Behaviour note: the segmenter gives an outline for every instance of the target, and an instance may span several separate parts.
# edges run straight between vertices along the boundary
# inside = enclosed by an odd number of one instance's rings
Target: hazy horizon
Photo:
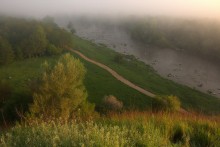
[[[157,0],[153,1],[147,0],[141,0],[137,1],[133,0],[95,0],[91,1],[83,0],[61,0],[63,1],[55,0],[40,0],[36,1],[32,0],[0,0],[1,5],[0,6],[0,12],[1,14],[21,16],[31,16],[40,18],[49,15],[56,15],[60,14],[71,15],[75,14],[78,15],[111,15],[115,16],[120,15],[160,15],[180,17],[190,17],[209,18],[220,19],[220,1],[216,0],[178,0],[174,1],[168,0]]]

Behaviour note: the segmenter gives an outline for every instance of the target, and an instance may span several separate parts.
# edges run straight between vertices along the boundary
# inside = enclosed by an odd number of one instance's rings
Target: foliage
[[[8,41],[4,39],[0,36],[0,65],[4,65],[12,62],[14,58],[14,53],[11,46]]]
[[[115,96],[111,95],[107,96],[105,96],[103,100],[103,105],[104,109],[106,109],[108,111],[120,111],[123,107],[123,103],[116,98]]]
[[[12,88],[9,84],[4,81],[0,81],[0,108],[2,111],[2,106],[3,108],[5,102],[9,99],[11,98],[12,92]]]
[[[43,115],[43,117],[53,117],[51,118],[61,117],[67,119],[73,116],[78,109],[81,104],[86,101],[87,95],[83,82],[86,71],[82,63],[78,60],[74,58],[69,54],[64,54],[59,60],[56,65],[52,68],[49,67],[47,63],[45,63],[45,67],[46,67],[45,71],[42,76],[38,89],[33,95],[34,99],[34,103],[30,107],[31,113],[37,116]]]
[[[37,57],[45,55],[49,55],[58,54],[62,52],[65,46],[71,45],[71,34],[63,29],[59,28],[53,21],[52,18],[48,17],[44,18],[42,22],[31,20],[22,19],[0,16],[0,34],[1,32],[0,41],[0,64],[6,64],[10,63],[15,59],[21,59],[26,58]]]
[[[219,105],[220,103],[219,99],[178,84],[160,77],[154,70],[142,62],[135,59],[130,59],[128,63],[125,59],[123,64],[117,64],[112,60],[117,53],[105,47],[98,46],[88,41],[83,40],[75,36],[73,39],[74,48],[79,50],[85,55],[110,67],[129,80],[157,94],[164,95],[170,95],[171,93],[179,97],[183,108],[187,110],[190,109],[190,110],[208,113],[219,113],[220,109]],[[149,110],[151,109],[151,104],[152,98],[146,96],[129,87],[128,87],[117,80],[104,70],[94,65],[87,62],[82,59],[81,62],[83,62],[88,72],[85,77],[84,83],[88,92],[88,100],[98,106],[102,105],[103,96],[110,94],[116,96],[119,100],[123,102],[124,109]],[[7,111],[14,112],[7,115],[8,116],[13,116],[17,115],[14,110],[18,105],[25,108],[27,104],[31,102],[30,85],[34,85],[29,82],[39,77],[42,72],[41,64],[46,60],[51,63],[51,65],[55,64],[59,57],[58,56],[45,57],[33,58],[15,62],[9,65],[0,67],[0,78],[5,80],[13,87],[13,96],[7,106]],[[18,104],[18,101],[24,98],[24,100]],[[78,56],[73,54],[75,57],[79,58]],[[12,105],[13,102],[17,105]],[[10,80],[9,77],[13,77]]]
[[[29,38],[22,41],[21,43],[21,47],[23,50],[24,55],[27,57],[38,56],[44,53],[45,52],[47,43],[46,34],[43,28],[41,27],[43,26],[36,26],[36,27],[32,33],[29,37]]]
[[[102,63],[108,66],[127,79],[143,88],[148,90],[158,95],[174,95],[180,98],[181,104],[183,108],[187,110],[191,110],[206,113],[220,113],[220,102],[219,98],[206,94],[194,89],[179,84],[169,80],[161,77],[156,71],[149,66],[142,62],[134,58],[129,60],[124,60],[123,64],[116,64],[113,59],[118,53],[106,47],[100,46],[90,42],[82,39],[74,35],[73,40],[73,47],[81,52],[88,57],[92,59]],[[108,81],[109,86],[100,82],[94,86],[94,80],[88,81],[88,83],[86,79],[87,88],[92,98],[93,102],[101,104],[99,100],[101,100],[105,94],[113,94],[122,100],[125,106],[129,105],[129,108],[143,109],[150,109],[152,99],[143,95],[136,93],[133,89],[129,88],[125,91],[121,88],[123,86],[117,87],[122,84],[118,83],[116,90],[113,81],[114,78],[108,79],[107,78],[109,74],[104,74],[100,69],[96,68],[99,72],[95,73],[88,71],[90,73],[86,75],[93,74],[92,78],[97,80],[101,80],[97,73],[103,74],[103,80]],[[107,88],[114,90],[114,93],[109,93]],[[89,69],[92,66],[95,68],[93,65],[85,63]],[[96,89],[103,89],[104,87],[106,92],[98,90]]]
[[[127,146],[131,147],[140,146],[160,146],[173,147],[190,146],[194,147],[201,146],[211,146],[218,147],[220,144],[219,135],[219,119],[214,121],[214,118],[203,118],[204,116],[199,117],[194,115],[190,116],[186,116],[178,114],[177,115],[164,113],[160,114],[140,113],[142,114],[134,113],[133,115],[129,113],[123,114],[119,114],[117,113],[110,117],[96,120],[84,121],[86,122],[78,121],[73,121],[65,123],[60,119],[48,122],[39,122],[34,120],[29,123],[19,124],[1,135],[0,136],[1,141],[0,146],[23,146],[21,147],[29,146],[110,146]]]
[[[49,55],[57,55],[61,53],[62,51],[62,49],[58,47],[54,46],[56,45],[50,44],[47,46],[47,49],[46,54]]]
[[[170,96],[157,96],[153,99],[152,104],[152,109],[155,111],[168,111],[170,112],[179,111],[181,107],[180,108],[181,104],[179,100],[176,96],[172,96],[172,95]]]
[[[123,62],[123,55],[122,54],[118,54],[114,57],[114,61],[119,64]]]

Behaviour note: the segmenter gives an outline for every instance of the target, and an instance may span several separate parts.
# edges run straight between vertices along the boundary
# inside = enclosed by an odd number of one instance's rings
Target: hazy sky
[[[220,18],[220,0],[0,0],[0,12],[8,14],[27,15],[40,16],[42,17],[48,14],[54,14],[65,13],[70,14],[74,13],[85,14],[110,14],[114,15],[121,14],[125,14],[129,15],[134,14],[142,15],[147,14],[167,15],[171,15],[190,16],[194,17],[195,16]]]

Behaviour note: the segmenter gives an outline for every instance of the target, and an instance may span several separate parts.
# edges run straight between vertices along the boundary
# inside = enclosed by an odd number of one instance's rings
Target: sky
[[[195,17],[216,18],[220,18],[220,0],[0,0],[0,13],[12,15],[23,15],[39,17],[43,17],[47,15],[62,14],[93,14],[98,15],[100,14],[113,15],[162,15]]]

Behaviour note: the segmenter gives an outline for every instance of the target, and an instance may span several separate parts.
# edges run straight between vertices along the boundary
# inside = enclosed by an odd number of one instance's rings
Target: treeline
[[[188,53],[198,55],[202,57],[206,57],[220,61],[220,24],[216,21],[194,20],[163,18],[148,18],[144,19],[135,19],[131,21],[127,21],[124,26],[131,36],[133,40],[137,41],[146,45],[146,46],[150,46],[162,48],[172,48],[178,50],[184,51]]]
[[[58,54],[63,51],[64,46],[71,44],[71,34],[65,30],[60,28],[54,23],[52,18],[48,17],[45,18],[41,21],[32,20],[15,18],[5,17],[0,17],[0,65],[4,65],[13,62],[14,60],[18,60],[26,58],[38,57],[38,56]]]

